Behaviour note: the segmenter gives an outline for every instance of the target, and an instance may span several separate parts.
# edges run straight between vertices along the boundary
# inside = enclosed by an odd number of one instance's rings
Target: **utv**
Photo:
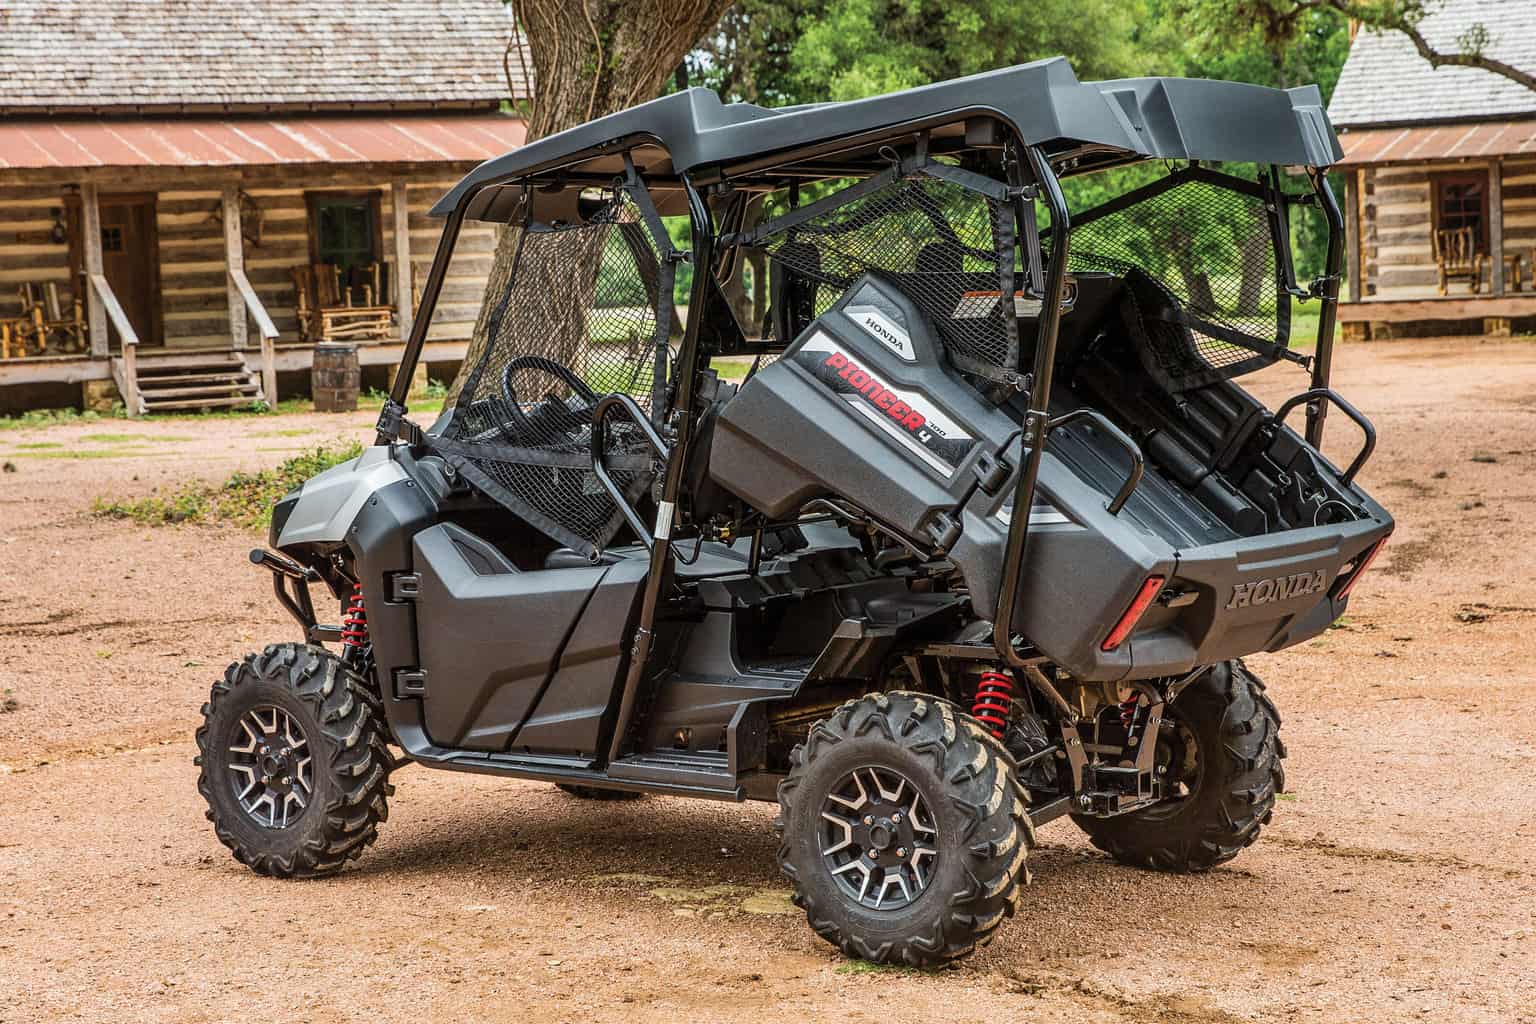
[[[1302,643],[1334,622],[1394,523],[1355,481],[1375,442],[1371,423],[1328,386],[1344,227],[1324,172],[1341,154],[1316,90],[1155,78],[1081,84],[1060,58],[855,102],[770,110],[690,89],[540,140],[476,168],[436,206],[446,224],[374,448],[308,482],[275,506],[268,549],[252,552],[304,634],[232,665],[203,709],[199,786],[220,839],[259,874],[326,875],[360,854],[386,816],[390,772],[407,763],[554,783],[576,797],[682,796],[779,802],[779,862],[814,930],[850,956],[921,966],[967,954],[1014,912],[1036,829],[1067,815],[1117,861],[1174,872],[1211,869],[1255,841],[1283,784],[1279,715],[1241,656]],[[406,418],[412,368],[472,322],[475,330],[443,413],[428,426]],[[1233,380],[1278,362],[1306,372],[1295,396],[1271,411]],[[1320,450],[1329,407],[1355,424],[1343,470]],[[1290,344],[1295,305],[1316,310],[1316,347]],[[340,625],[316,621],[314,583],[340,603]],[[1301,236],[1317,239],[1315,274],[1298,269]],[[497,228],[510,259],[492,264]]]

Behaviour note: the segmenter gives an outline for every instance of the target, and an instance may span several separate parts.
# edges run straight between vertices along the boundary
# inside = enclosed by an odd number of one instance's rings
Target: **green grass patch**
[[[0,417],[0,430],[30,429],[95,422],[105,418],[114,418],[120,414],[120,406],[105,414],[92,411],[81,411],[70,408],[29,410],[13,416]]]
[[[0,416],[0,431],[30,429],[100,422],[106,420],[118,421],[131,419],[119,402],[108,412],[82,411],[70,408],[30,410],[13,416]],[[186,421],[206,421],[212,419],[240,419],[271,414],[287,414],[310,412],[310,399],[298,397],[283,400],[274,408],[260,402],[245,407],[157,413],[145,418],[145,422]]]
[[[62,460],[110,459],[116,458],[168,456],[172,453],[147,453],[139,448],[64,449],[60,446],[53,450],[15,451],[9,454],[11,458]]]
[[[257,432],[254,436],[258,438],[299,437],[319,432],[317,429],[309,428],[284,428],[286,429],[270,430]]]
[[[320,445],[288,459],[275,468],[254,473],[236,472],[222,484],[191,483],[169,493],[156,493],[134,500],[114,501],[99,497],[93,503],[93,512],[100,517],[129,520],[146,525],[193,522],[227,522],[250,528],[264,527],[270,520],[272,507],[277,500],[316,474],[360,455],[364,449],[360,441],[334,446]]]
[[[153,439],[147,435],[132,433],[101,432],[82,435],[80,439],[87,442],[113,444],[121,443],[134,444],[144,443]]]
[[[55,449],[64,447],[61,442],[29,442],[16,444],[16,449],[27,450]]]

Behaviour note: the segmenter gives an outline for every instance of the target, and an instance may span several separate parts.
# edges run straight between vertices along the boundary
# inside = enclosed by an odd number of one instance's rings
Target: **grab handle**
[[[1270,421],[1273,426],[1282,425],[1287,415],[1303,402],[1310,404],[1317,401],[1327,400],[1336,406],[1363,431],[1364,441],[1361,449],[1342,476],[1345,485],[1351,485],[1355,476],[1373,453],[1376,443],[1376,432],[1371,421],[1334,390],[1325,386],[1308,390],[1289,399],[1279,407]]]
[[[606,420],[610,412],[616,408],[621,410],[632,420],[656,455],[664,462],[670,457],[670,448],[655,430],[645,413],[628,394],[614,393],[603,398],[593,407],[591,437],[591,455],[594,474],[649,551],[654,545],[653,531],[641,518],[609,473],[604,462],[606,443]]]
[[[1132,438],[1115,425],[1103,414],[1089,408],[1080,408],[1049,420],[1046,425],[1045,435],[1047,439],[1052,431],[1079,419],[1089,419],[1125,449],[1131,458],[1131,470],[1126,480],[1112,500],[1105,506],[1110,515],[1117,515],[1141,481],[1145,467],[1145,460],[1140,448]]]

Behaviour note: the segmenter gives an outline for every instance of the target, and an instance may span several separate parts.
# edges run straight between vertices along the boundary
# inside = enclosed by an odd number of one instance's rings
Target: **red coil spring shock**
[[[1120,703],[1119,707],[1122,726],[1129,731],[1133,723],[1135,714],[1139,704],[1139,695],[1135,694]]]
[[[1008,674],[996,671],[988,671],[981,674],[971,714],[989,728],[993,736],[999,739],[1003,738],[1010,712],[1014,682]]]
[[[368,629],[361,583],[356,583],[354,587],[343,618],[341,637],[343,646],[358,650],[368,643]]]

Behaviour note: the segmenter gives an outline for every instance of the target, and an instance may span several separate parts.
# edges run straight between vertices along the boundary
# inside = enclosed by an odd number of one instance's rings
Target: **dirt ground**
[[[1020,913],[991,946],[947,971],[882,971],[841,961],[794,913],[772,861],[771,809],[654,798],[620,805],[579,803],[551,787],[406,768],[379,843],[339,878],[299,884],[262,880],[235,863],[210,833],[194,783],[192,729],[211,679],[242,652],[294,633],[245,555],[257,537],[232,528],[140,526],[91,518],[91,499],[270,465],[303,446],[344,435],[365,438],[372,415],[88,424],[0,432],[0,551],[0,688],[16,705],[0,721],[0,1021],[733,1020],[1174,1021],[1536,1021],[1536,690],[1527,637],[1536,619],[1536,550],[1528,516],[1536,491],[1536,344],[1465,340],[1345,346],[1335,381],[1378,424],[1382,444],[1363,481],[1398,516],[1398,532],[1339,627],[1297,650],[1250,659],[1284,712],[1290,787],[1261,841],[1228,866],[1201,877],[1172,877],[1113,866],[1064,821],[1045,828]],[[1299,373],[1273,369],[1255,385],[1270,398],[1302,386]]]

